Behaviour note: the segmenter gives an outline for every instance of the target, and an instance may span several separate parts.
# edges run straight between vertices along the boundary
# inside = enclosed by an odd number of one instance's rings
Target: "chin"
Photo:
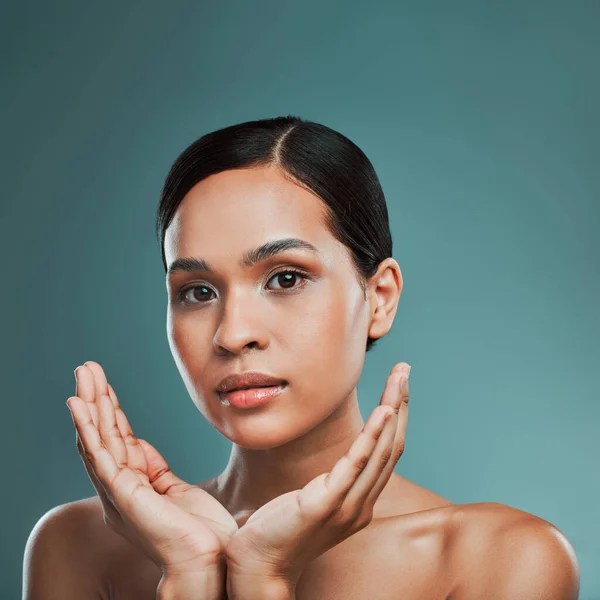
[[[237,415],[233,418],[229,415],[225,416],[221,415],[220,426],[213,425],[227,438],[233,443],[244,448],[254,450],[265,450],[272,449],[290,442],[304,434],[304,430],[298,428],[298,419],[291,416],[287,418],[277,415],[266,413],[259,415]]]
[[[248,427],[236,427],[234,431],[230,431],[229,435],[225,434],[232,442],[241,447],[254,450],[265,450],[275,448],[284,444],[290,441],[296,437],[292,431],[288,431],[286,436],[286,431],[282,430],[281,423],[278,427],[277,424],[263,427],[255,424]]]

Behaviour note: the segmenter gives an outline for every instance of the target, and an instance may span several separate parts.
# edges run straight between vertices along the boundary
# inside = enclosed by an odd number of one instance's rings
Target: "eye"
[[[178,294],[178,298],[182,304],[199,304],[204,303],[213,298],[207,298],[206,294],[214,293],[210,287],[200,284],[196,284],[182,288]],[[279,279],[280,288],[273,291],[279,292],[287,290],[294,290],[302,286],[294,285],[294,280],[300,278],[304,281],[309,279],[306,274],[295,269],[286,268],[271,275],[269,281],[285,275],[287,277]],[[202,295],[202,299],[197,302],[192,302],[186,298],[188,292],[193,290],[201,290]],[[193,296],[198,300],[199,293],[194,292]]]
[[[205,303],[207,299],[205,298],[199,302],[191,302],[186,299],[187,292],[194,290],[202,290],[203,295],[207,292],[215,293],[209,287],[202,285],[192,285],[183,288],[178,294],[178,298],[182,304],[192,304]],[[195,292],[194,295],[197,300],[197,295]]]
[[[275,273],[270,277],[269,281],[270,281],[283,275],[287,275],[289,277],[279,281],[284,283],[284,286],[280,289],[293,289],[297,286],[291,285],[294,279],[301,278],[305,280],[308,278],[305,274],[297,270],[288,268]]]

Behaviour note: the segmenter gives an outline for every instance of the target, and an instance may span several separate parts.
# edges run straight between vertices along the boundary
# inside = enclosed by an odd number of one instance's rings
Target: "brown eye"
[[[293,289],[297,286],[293,285],[298,278],[300,278],[305,281],[307,278],[302,272],[291,269],[288,269],[274,274],[269,281],[276,280],[282,288],[279,289]]]
[[[209,295],[215,293],[210,287],[199,284],[184,287],[178,294],[179,302],[184,305],[196,305],[206,303],[214,298]],[[293,290],[304,286],[297,285],[298,278],[304,282],[310,278],[304,272],[289,268],[273,274],[268,281],[276,280],[280,287],[273,290],[280,292],[286,290]]]
[[[206,298],[206,294],[213,292],[211,289],[206,286],[202,285],[193,285],[188,287],[181,290],[179,294],[180,301],[186,304],[192,304],[203,303],[212,298]],[[195,291],[191,296],[200,302],[193,302],[187,299],[189,291]]]

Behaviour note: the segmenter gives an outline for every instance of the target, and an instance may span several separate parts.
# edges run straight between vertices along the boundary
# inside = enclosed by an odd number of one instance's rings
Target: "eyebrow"
[[[318,249],[310,243],[304,240],[296,238],[285,238],[269,241],[246,252],[239,262],[240,267],[249,268],[260,262],[278,254],[293,249],[306,250],[316,255],[320,255]],[[173,261],[168,269],[167,277],[179,272],[211,272],[213,269],[208,262],[201,258],[197,257],[182,257]]]

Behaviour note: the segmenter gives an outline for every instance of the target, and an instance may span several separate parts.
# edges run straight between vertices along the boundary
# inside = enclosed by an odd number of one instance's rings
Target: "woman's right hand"
[[[108,383],[103,368],[97,363],[90,360],[76,370],[76,394],[67,400],[77,432],[77,446],[89,477],[101,500],[104,511],[104,521],[111,529],[131,542],[163,570],[163,578],[176,579],[203,572],[214,572],[216,568],[224,575],[225,567],[224,550],[238,527],[236,520],[215,498],[205,491],[178,478],[171,470],[165,460],[153,446],[144,440],[136,438],[112,388]]]

